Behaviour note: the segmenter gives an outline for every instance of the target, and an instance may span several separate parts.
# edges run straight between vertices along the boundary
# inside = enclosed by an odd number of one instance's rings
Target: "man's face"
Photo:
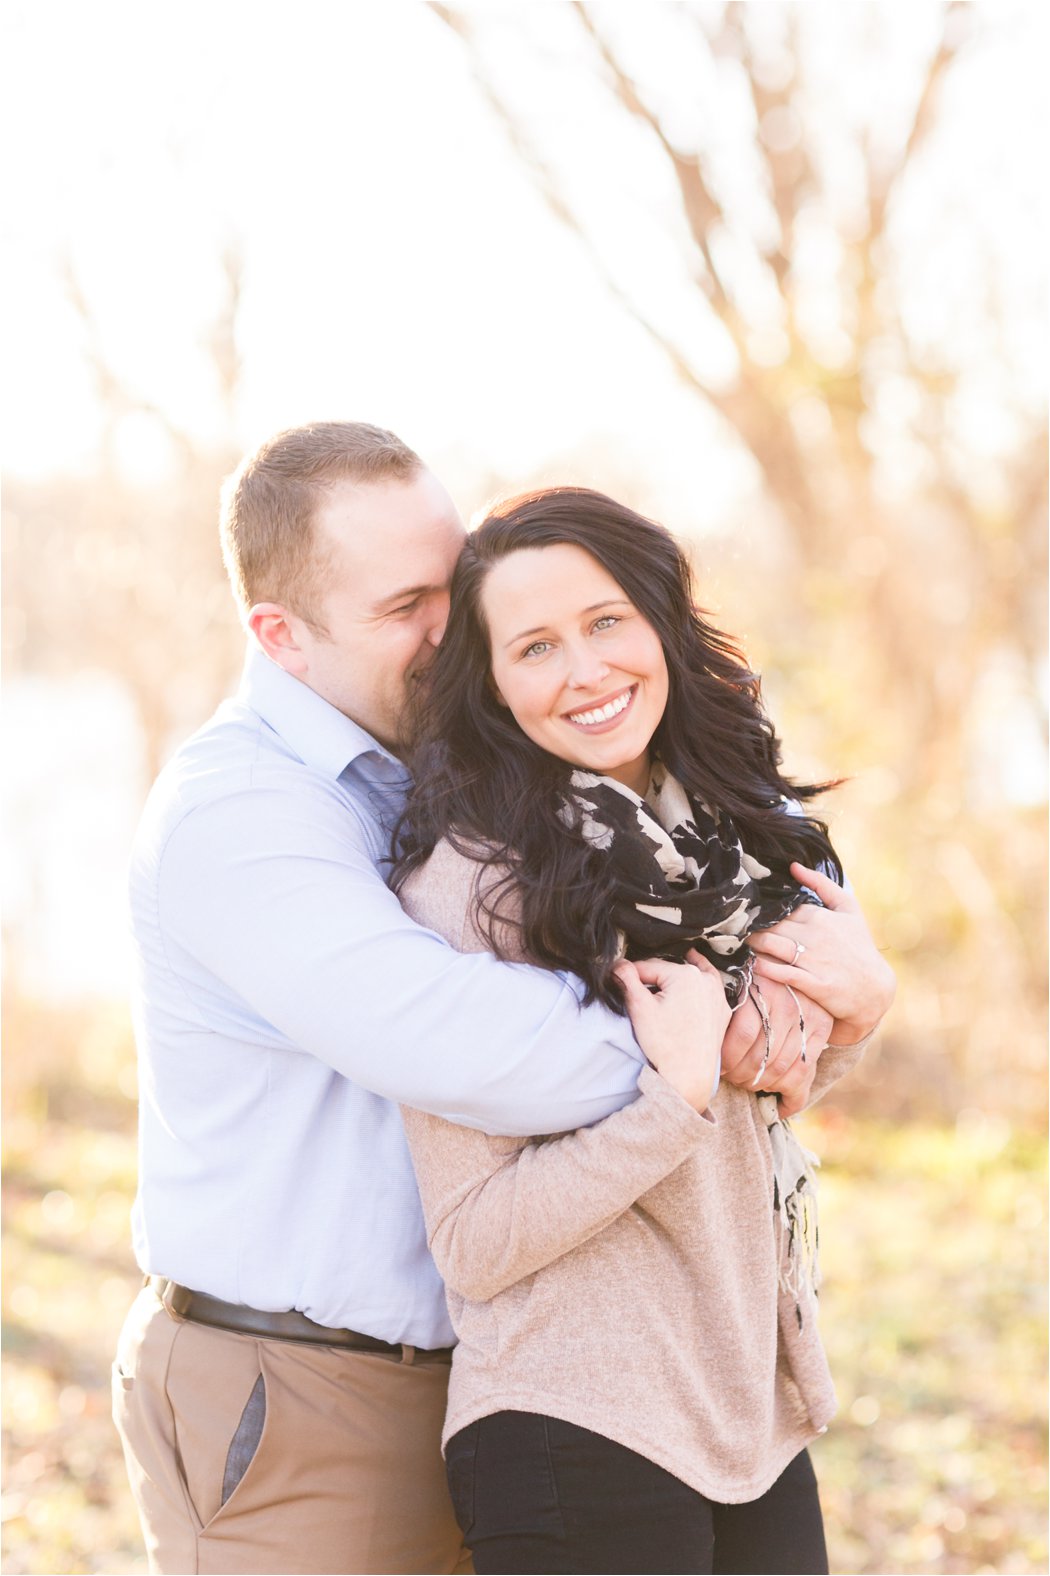
[[[317,549],[326,565],[319,613],[328,635],[319,637],[298,619],[294,630],[306,668],[300,675],[309,686],[389,748],[396,750],[402,742],[402,719],[411,686],[428,665],[446,628],[449,582],[466,533],[448,493],[429,471],[421,470],[408,480],[391,479],[369,484],[339,481],[326,493],[315,517]]]

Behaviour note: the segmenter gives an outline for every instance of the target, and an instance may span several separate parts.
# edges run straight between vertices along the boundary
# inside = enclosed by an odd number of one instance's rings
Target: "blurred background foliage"
[[[696,419],[675,417],[693,490],[646,473],[628,437],[598,432],[511,474],[471,437],[426,455],[469,513],[494,491],[554,480],[599,485],[690,538],[701,600],[747,647],[798,778],[846,777],[824,804],[847,867],[900,978],[899,1002],[861,1072],[805,1121],[824,1162],[825,1322],[843,1413],[817,1451],[836,1572],[1045,1571],[1045,689],[1046,425],[1041,298],[1006,280],[1003,248],[1046,257],[1034,172],[1005,219],[996,174],[1019,152],[989,118],[976,158],[967,95],[982,55],[1023,50],[1031,8],[965,4],[837,8],[791,4],[559,4],[403,6],[454,91],[472,93],[485,133],[589,271],[592,286],[657,357]],[[32,955],[54,890],[34,872],[32,841],[8,946],[5,1010],[5,1570],[31,1572],[144,1570],[105,1393],[109,1354],[135,1283],[126,1224],[134,1177],[134,1059],[124,1006],[102,993],[51,989]],[[255,260],[247,240],[226,238],[216,254],[216,292],[195,344],[213,399],[204,437],[120,367],[71,244],[55,268],[98,414],[98,447],[88,468],[10,475],[6,489],[4,641],[8,694],[105,675],[132,712],[137,743],[132,799],[234,683],[243,648],[214,541],[217,487],[246,445],[246,283]],[[166,452],[163,481],[131,478],[123,459],[138,434]],[[696,498],[718,471],[726,504],[698,525]],[[463,335],[492,335],[492,389],[500,396],[499,326],[466,320]],[[61,792],[75,800],[79,765],[73,756]],[[547,345],[547,375],[574,345]],[[398,421],[368,408],[330,413]]]

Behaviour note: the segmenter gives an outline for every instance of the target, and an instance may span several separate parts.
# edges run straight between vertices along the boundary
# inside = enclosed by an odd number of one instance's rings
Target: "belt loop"
[[[413,1365],[415,1361],[416,1349],[413,1345],[402,1343],[402,1363],[405,1365]]]
[[[170,1279],[166,1278],[157,1289],[159,1298],[163,1307],[171,1319],[178,1323],[186,1322],[185,1307],[178,1305],[184,1300],[178,1296],[183,1289]]]

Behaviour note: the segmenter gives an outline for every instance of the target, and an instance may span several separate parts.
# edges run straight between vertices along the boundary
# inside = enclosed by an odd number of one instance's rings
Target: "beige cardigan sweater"
[[[544,1139],[493,1137],[405,1107],[403,1114],[425,1212],[430,1248],[446,1283],[450,1315],[457,1335],[443,1441],[472,1421],[504,1409],[551,1415],[606,1436],[651,1459],[715,1502],[745,1502],[761,1496],[808,1441],[825,1429],[836,1408],[811,1292],[799,1318],[794,1297],[779,1290],[770,1137],[754,1095],[722,1084],[703,1117],[650,1067],[640,1073],[638,1100],[590,1128]],[[471,914],[479,865],[443,843],[406,885],[401,897],[407,912],[462,951],[487,950]],[[852,1066],[861,1046],[825,1049],[818,1063],[812,1100]]]

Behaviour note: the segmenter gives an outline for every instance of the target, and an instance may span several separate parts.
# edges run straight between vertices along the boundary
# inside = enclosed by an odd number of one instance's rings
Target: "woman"
[[[445,1277],[457,1336],[445,1439],[452,1498],[479,1571],[826,1571],[817,1489],[805,1447],[833,1415],[833,1393],[815,1325],[812,1193],[805,1158],[778,1113],[776,1097],[725,1084],[711,1097],[729,1004],[763,1003],[760,980],[780,980],[796,990],[804,1055],[806,991],[837,1019],[835,1040],[864,1039],[888,1003],[891,985],[854,904],[825,873],[842,874],[823,823],[790,810],[819,790],[781,777],[777,740],[759,705],[758,684],[731,643],[695,613],[686,563],[668,534],[600,493],[554,488],[501,507],[468,541],[454,576],[448,630],[435,662],[413,792],[401,831],[396,882],[408,911],[455,944],[578,974],[589,997],[641,1016],[660,1009],[647,990],[676,965],[627,959],[688,959],[698,964],[695,1043],[640,1076],[640,1100],[589,1130],[535,1141],[490,1137],[415,1111],[404,1113],[434,1255]],[[828,1046],[815,1069],[814,1096],[857,1060],[859,1043]],[[827,967],[829,923],[844,926],[850,969]]]

